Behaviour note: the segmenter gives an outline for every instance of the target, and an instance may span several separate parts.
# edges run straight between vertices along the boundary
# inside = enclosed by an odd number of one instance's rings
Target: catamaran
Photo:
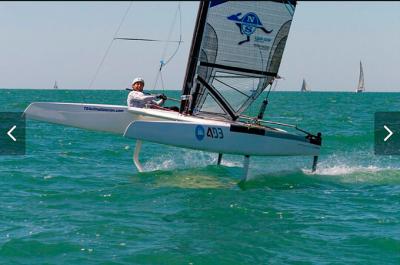
[[[303,79],[302,87],[301,88],[301,92],[305,92],[309,91],[307,87],[307,85],[305,79]]]
[[[58,85],[56,80],[53,87],[54,89],[58,89]]]
[[[364,78],[363,69],[361,61],[360,62],[360,69],[359,80],[357,88],[357,93],[360,93],[365,91],[364,82]]]
[[[290,1],[200,1],[180,102],[180,112],[162,108],[139,108],[116,105],[77,103],[45,102],[31,103],[25,111],[26,116],[32,119],[86,129],[114,133],[137,140],[133,160],[139,172],[144,170],[138,159],[142,141],[146,141],[175,146],[218,153],[218,164],[221,164],[222,154],[235,154],[244,156],[243,179],[247,179],[250,156],[314,156],[312,170],[315,171],[322,140],[321,133],[313,134],[301,129],[295,125],[263,120],[263,116],[268,103],[268,96],[278,72],[295,9],[296,2]],[[262,102],[258,115],[254,118],[243,114],[268,87],[267,97]]]

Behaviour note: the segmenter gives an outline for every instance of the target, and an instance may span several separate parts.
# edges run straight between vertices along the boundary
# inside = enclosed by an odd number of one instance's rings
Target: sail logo
[[[237,13],[226,18],[229,20],[234,21],[237,26],[239,27],[240,31],[241,34],[246,36],[245,40],[239,42],[238,45],[242,45],[242,44],[250,41],[250,36],[255,32],[257,28],[261,29],[264,33],[269,34],[274,30],[269,30],[265,29],[261,21],[258,16],[254,13],[253,12],[249,12],[241,17],[242,13]]]
[[[202,141],[204,139],[205,135],[205,131],[203,126],[199,125],[197,125],[195,129],[195,135],[197,139],[197,140]]]

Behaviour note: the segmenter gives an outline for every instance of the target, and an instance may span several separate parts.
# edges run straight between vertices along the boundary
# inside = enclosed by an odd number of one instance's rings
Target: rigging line
[[[226,75],[211,75],[212,78],[226,78],[237,79],[244,78],[242,79],[247,78],[251,78],[255,77],[251,75],[246,75],[241,73],[241,75],[240,76]]]
[[[152,91],[156,90],[156,89],[158,82],[158,81],[160,77],[162,91],[164,92],[165,88],[164,89],[164,85],[161,69],[161,65],[160,68],[157,72],[155,80],[155,83],[153,87]]]
[[[177,40],[159,40],[155,39],[139,38],[133,38],[117,37],[119,38],[114,38],[114,40],[125,40],[140,41],[157,42],[166,42],[177,43],[181,42],[181,40],[175,41]]]
[[[180,3],[179,1],[177,11],[179,15],[179,26],[180,30],[179,41],[177,46],[174,52],[166,61],[163,65],[164,65],[168,64],[171,60],[176,54],[179,48],[182,41],[182,26],[181,9]],[[170,37],[169,35],[168,39],[169,41],[169,37]],[[172,27],[171,30],[172,32]]]
[[[171,26],[170,26],[168,34],[166,39],[167,41],[170,40],[171,35],[175,24],[176,22],[177,14],[179,10],[179,4],[178,7],[175,12]],[[164,48],[163,52],[161,56],[162,59],[165,56],[168,45],[165,45]]]
[[[109,45],[94,75],[89,85],[89,88],[91,88],[93,83],[95,80],[98,74],[100,69],[104,62],[106,57],[108,54],[115,39],[124,21],[127,16],[132,5],[133,1],[130,1],[129,5],[126,10],[124,15],[120,22],[120,23],[117,29],[114,34],[114,36]]]
[[[158,80],[160,72],[159,69],[156,74],[155,80],[154,83],[152,90],[154,91],[155,90],[158,83]]]
[[[271,79],[270,86],[270,87],[267,94],[266,99],[270,98],[269,97],[269,93],[270,94],[272,87],[273,82],[274,84],[275,79],[273,79],[272,81]],[[275,91],[278,81],[278,79],[277,79],[274,85],[274,91]]]
[[[156,88],[158,84],[159,78],[161,74],[161,66],[162,68],[161,63],[160,61],[160,66],[158,70],[157,68],[156,75],[154,81],[152,90],[154,90],[152,91],[156,90]]]
[[[163,78],[161,70],[160,72],[160,77],[162,89],[163,93],[165,89]]]
[[[158,78],[161,77],[162,79],[162,74],[161,72],[163,67],[168,64],[177,53],[182,42],[182,27],[181,10],[181,6],[179,1],[178,6],[178,7],[175,12],[173,21],[170,28],[164,49],[161,57],[159,69],[158,69],[156,77],[154,87],[153,85],[153,90],[155,90],[156,86],[158,83]],[[177,17],[178,13],[179,15],[179,24],[180,30],[179,37],[179,41],[170,41],[171,36]],[[178,43],[178,44],[173,54],[165,61],[163,59],[165,56],[169,42],[174,42]],[[163,85],[163,80],[161,80],[162,82],[162,87]],[[161,88],[164,90],[164,87]]]
[[[241,94],[247,97],[248,98],[249,98],[251,97],[241,91],[232,86],[229,85],[216,78],[213,80],[215,80],[223,84],[224,85],[225,85],[231,88]]]

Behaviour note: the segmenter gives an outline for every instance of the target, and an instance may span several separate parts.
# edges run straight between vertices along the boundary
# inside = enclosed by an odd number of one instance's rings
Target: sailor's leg
[[[218,157],[217,165],[220,165],[221,164],[222,156],[224,154],[220,153],[219,152]]]
[[[134,163],[137,168],[139,172],[143,172],[143,168],[139,161],[138,157],[140,152],[141,148],[142,141],[141,140],[137,140],[136,143],[135,149],[134,153],[133,158]]]
[[[316,170],[317,165],[318,161],[318,156],[314,156],[313,159],[312,172],[315,172]]]
[[[246,181],[247,179],[249,167],[250,157],[249,155],[245,155],[244,157],[243,168],[243,174],[242,181]]]

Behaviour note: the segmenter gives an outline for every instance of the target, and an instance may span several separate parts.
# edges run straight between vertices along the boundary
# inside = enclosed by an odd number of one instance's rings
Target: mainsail
[[[357,92],[363,92],[365,90],[364,83],[364,77],[362,65],[361,60],[360,63],[360,72],[358,85],[357,90]]]
[[[229,120],[236,120],[273,81],[277,75],[296,5],[295,1],[202,1],[200,5],[182,92],[182,97],[189,100],[182,100],[181,111],[197,115],[209,114],[222,117]]]
[[[308,90],[307,85],[305,79],[303,79],[302,87],[301,88],[301,92],[307,92]]]

